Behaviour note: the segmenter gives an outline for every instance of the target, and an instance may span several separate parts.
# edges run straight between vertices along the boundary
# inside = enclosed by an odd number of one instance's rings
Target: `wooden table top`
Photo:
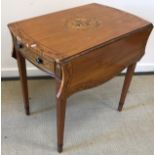
[[[9,27],[14,35],[18,34],[21,41],[23,34],[27,39],[27,45],[33,47],[31,48],[36,48],[36,46],[40,46],[42,50],[43,54],[58,62],[65,61],[76,57],[90,51],[95,48],[110,43],[115,40],[125,36],[134,31],[138,31],[140,29],[152,24],[140,18],[125,12],[109,7],[94,3],[74,8],[62,11],[41,16],[21,21],[9,24]]]

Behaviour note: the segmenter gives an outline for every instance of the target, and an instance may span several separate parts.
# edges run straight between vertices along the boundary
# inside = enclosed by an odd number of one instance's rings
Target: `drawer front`
[[[25,48],[21,48],[19,51],[26,59],[32,63],[37,67],[43,70],[44,71],[49,72],[47,73],[53,74],[54,72],[54,62],[52,61],[47,60],[47,59],[40,54],[40,53],[32,51],[32,50]]]

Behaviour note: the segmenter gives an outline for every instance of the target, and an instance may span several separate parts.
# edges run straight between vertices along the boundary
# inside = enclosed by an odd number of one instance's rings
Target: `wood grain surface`
[[[73,58],[80,54],[84,53],[92,48],[106,44],[111,41],[118,38],[123,37],[132,31],[135,31],[141,28],[149,26],[152,23],[150,23],[135,16],[119,10],[105,6],[97,4],[90,4],[84,6],[78,7],[71,9],[37,17],[10,24],[9,23],[9,27],[16,37],[18,36],[24,44],[31,46],[32,44],[36,44],[39,52],[41,52],[45,55],[56,61],[63,61],[64,59]]]

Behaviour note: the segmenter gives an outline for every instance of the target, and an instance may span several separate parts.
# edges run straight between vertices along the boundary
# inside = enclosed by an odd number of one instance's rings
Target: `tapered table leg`
[[[17,51],[16,54],[18,67],[20,78],[22,89],[24,103],[26,116],[27,115],[30,115],[29,106],[28,92],[27,83],[26,69],[25,58],[20,54],[21,53]]]
[[[65,119],[66,103],[66,98],[65,98],[61,96],[58,98],[57,99],[57,149],[60,154],[63,150],[63,146],[64,132]]]
[[[132,76],[133,75],[136,64],[133,64],[128,67],[124,82],[124,83],[121,95],[119,104],[118,109],[118,111],[122,111],[123,106],[125,101],[126,96],[131,82]]]
[[[66,103],[66,98],[61,92],[61,95],[56,95],[57,103],[57,150],[60,154],[63,150],[63,145],[64,133],[65,119]],[[58,93],[60,86],[61,88],[60,83],[60,81],[59,83],[58,81],[56,86],[57,86],[56,90],[57,88],[56,92]]]

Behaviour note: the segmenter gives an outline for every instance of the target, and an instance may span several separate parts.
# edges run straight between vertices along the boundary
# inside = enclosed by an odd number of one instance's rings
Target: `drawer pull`
[[[22,43],[17,43],[17,48],[20,49],[24,47]]]
[[[39,57],[36,58],[36,63],[38,64],[42,64],[43,62],[43,60]]]

